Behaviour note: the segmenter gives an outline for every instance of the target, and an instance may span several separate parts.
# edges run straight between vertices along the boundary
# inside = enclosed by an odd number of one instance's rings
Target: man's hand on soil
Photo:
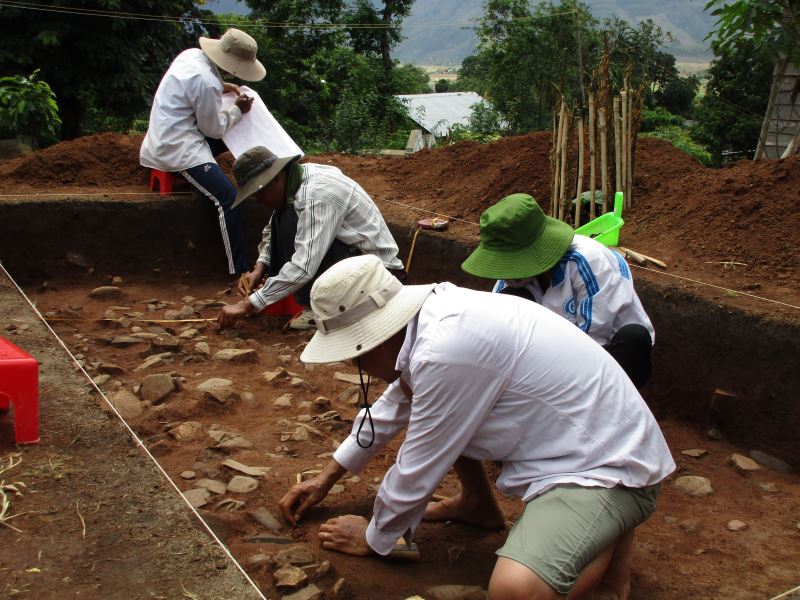
[[[255,310],[253,306],[249,301],[245,300],[236,304],[227,305],[222,308],[218,316],[218,322],[220,327],[223,328],[232,326],[235,322],[238,319],[252,313]]]
[[[363,517],[355,515],[343,515],[329,520],[320,527],[319,538],[324,549],[336,551],[355,556],[364,557],[375,553],[366,541],[366,532],[369,522]]]
[[[318,475],[318,476],[294,485],[283,497],[279,502],[279,507],[284,518],[290,525],[294,526],[310,508],[323,500],[326,496],[331,486],[325,479]]]

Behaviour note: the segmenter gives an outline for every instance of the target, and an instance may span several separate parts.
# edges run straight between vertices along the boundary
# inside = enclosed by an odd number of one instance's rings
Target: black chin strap
[[[359,372],[360,385],[362,393],[362,403],[361,407],[366,411],[362,418],[356,433],[356,440],[359,446],[364,449],[369,448],[374,444],[375,436],[374,423],[370,411],[370,405],[368,401],[368,395],[371,378],[368,374],[365,385],[359,357],[355,357]],[[371,432],[371,438],[368,444],[365,445],[361,443],[360,438],[361,432],[368,418]]]

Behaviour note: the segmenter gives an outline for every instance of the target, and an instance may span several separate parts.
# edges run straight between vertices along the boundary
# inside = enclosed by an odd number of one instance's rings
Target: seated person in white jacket
[[[318,278],[310,294],[318,330],[300,357],[306,363],[352,361],[362,370],[391,384],[371,408],[367,403],[369,380],[365,374],[364,406],[350,434],[318,476],[293,486],[279,503],[286,521],[295,525],[347,471],[357,473],[397,435],[405,430],[404,440],[376,495],[371,521],[353,514],[333,518],[320,526],[319,535],[323,548],[358,556],[387,555],[401,536],[410,539],[440,481],[459,457],[503,462],[496,486],[502,493],[520,497],[527,506],[502,547],[488,587],[491,600],[546,598],[554,600],[569,593],[571,600],[584,598],[602,582],[625,598],[629,587],[629,562],[634,529],[653,513],[659,483],[676,467],[655,419],[628,377],[608,353],[568,322],[539,305],[510,296],[469,290],[448,283],[404,286],[372,255],[341,260]],[[467,520],[493,519],[500,510],[483,471],[462,474],[461,507]]]
[[[545,215],[534,199],[526,194],[514,194],[504,198],[483,212],[480,221],[480,245],[462,264],[463,270],[473,275],[498,280],[493,291],[523,297],[538,303],[572,322],[608,351],[622,367],[637,387],[641,388],[649,379],[651,371],[651,353],[654,340],[654,329],[635,291],[629,267],[620,255],[591,238],[576,234],[568,224]]]
[[[160,82],[154,97],[149,119],[149,126],[140,150],[140,163],[146,167],[179,174],[213,203],[216,208],[229,274],[244,273],[250,267],[245,253],[243,228],[239,212],[232,207],[236,194],[236,189],[213,158],[227,150],[221,138],[250,110],[253,98],[238,93],[238,86],[223,81],[221,73],[228,73],[246,81],[259,81],[265,76],[265,68],[256,58],[257,44],[251,36],[237,29],[230,29],[219,39],[199,38],[200,47],[185,50],[175,58]],[[222,108],[222,95],[230,91],[238,96],[233,105],[226,109]]]

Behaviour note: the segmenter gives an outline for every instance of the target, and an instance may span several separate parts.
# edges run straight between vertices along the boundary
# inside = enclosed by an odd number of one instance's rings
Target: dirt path
[[[420,564],[399,564],[377,559],[355,559],[321,550],[316,537],[318,525],[331,516],[350,513],[369,515],[377,484],[392,461],[397,444],[356,477],[346,477],[341,492],[328,498],[299,528],[269,531],[254,521],[249,512],[264,508],[277,517],[277,502],[302,470],[319,468],[348,431],[355,412],[353,385],[336,379],[335,372],[353,373],[344,365],[304,367],[297,359],[308,334],[281,330],[283,320],[277,317],[250,318],[234,331],[219,332],[207,324],[159,325],[130,320],[117,329],[99,320],[111,309],[118,317],[164,319],[169,310],[195,311],[193,318],[213,317],[217,310],[208,304],[234,298],[222,293],[226,282],[222,279],[188,286],[180,280],[169,284],[125,280],[119,298],[89,299],[89,288],[58,281],[33,296],[44,313],[55,319],[53,326],[95,377],[103,370],[116,371],[102,386],[107,395],[122,390],[134,391],[148,374],[168,373],[179,379],[181,387],[154,405],[140,402],[141,414],[129,419],[176,484],[184,491],[194,488],[201,477],[227,482],[236,474],[221,463],[230,458],[247,465],[270,467],[253,492],[219,494],[203,507],[204,515],[267,595],[274,596],[274,556],[292,544],[305,546],[312,555],[308,578],[332,597],[334,584],[344,577],[345,597],[402,599],[438,584],[486,585],[503,534],[456,525],[422,524],[415,538],[422,551]],[[688,424],[670,421],[661,423],[679,469],[663,486],[658,513],[640,529],[634,554],[634,600],[769,598],[800,584],[797,556],[800,549],[800,478],[766,469],[742,473],[727,462],[732,453],[747,454],[748,449],[713,440]],[[151,339],[122,348],[108,343],[115,337],[134,333],[175,334],[181,344],[163,364],[139,371],[134,370],[153,352]],[[198,341],[207,343],[211,356],[223,348],[254,349],[257,362],[233,363],[210,359],[194,350]],[[709,477],[715,493],[703,498],[690,497],[673,486],[676,477],[689,474]],[[194,389],[213,376],[230,379],[235,393],[225,405]],[[222,451],[207,433],[215,429],[240,433],[252,446]],[[148,522],[159,515],[150,504],[150,487],[133,495],[137,504],[129,506]],[[15,523],[29,535],[45,535],[51,525],[40,517],[23,515]],[[30,336],[27,330],[11,337],[34,353],[46,352],[52,341]],[[69,476],[71,494],[92,486],[95,469],[81,465],[86,477]],[[60,457],[66,442],[46,436],[36,452]],[[52,499],[70,512],[69,546],[80,539],[70,501]],[[174,435],[178,425],[188,422],[200,423],[194,438],[177,440]],[[522,505],[515,499],[499,498],[510,520],[518,515]],[[114,547],[133,556],[143,548],[120,541]],[[456,486],[450,474],[440,488],[441,493],[452,493]],[[699,459],[680,454],[691,447],[708,451]],[[18,579],[21,564],[28,566],[35,549],[24,544],[28,562],[15,562]],[[726,527],[732,519],[746,523],[744,530],[732,531]],[[291,373],[267,381],[264,375],[282,368]],[[48,409],[42,414],[46,429],[52,426],[55,415]],[[235,512],[219,502],[227,499],[243,503]],[[77,376],[64,371],[54,376],[53,384]],[[272,536],[273,542],[253,543],[253,535]],[[63,470],[78,469],[76,461],[65,461]],[[19,320],[19,311],[6,306],[7,315]],[[76,578],[65,565],[58,575]],[[31,495],[20,501],[19,510],[29,509],[25,503]],[[89,439],[80,426],[80,443]],[[54,535],[50,544],[66,543]],[[111,526],[102,535],[115,535]],[[101,456],[116,456],[113,450]]]

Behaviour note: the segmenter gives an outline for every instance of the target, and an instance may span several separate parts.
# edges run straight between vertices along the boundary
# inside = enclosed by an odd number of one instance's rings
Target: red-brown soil
[[[301,470],[319,468],[348,429],[357,408],[342,395],[351,386],[333,379],[334,371],[352,371],[344,365],[304,367],[297,359],[308,334],[285,331],[279,318],[248,319],[234,333],[220,332],[210,323],[156,325],[137,321],[116,328],[101,319],[111,304],[130,308],[113,310],[119,315],[146,310],[144,300],[156,298],[173,304],[146,314],[148,318],[164,318],[166,309],[198,305],[198,317],[214,318],[216,311],[182,299],[187,293],[198,299],[234,301],[232,293],[220,293],[230,282],[220,279],[154,281],[146,275],[125,278],[122,297],[104,302],[86,297],[92,286],[110,283],[98,273],[77,283],[65,274],[31,293],[43,313],[49,313],[57,333],[97,376],[93,362],[116,363],[123,371],[101,386],[106,393],[122,388],[133,391],[149,373],[172,373],[185,379],[178,391],[129,422],[183,491],[193,485],[179,474],[188,468],[227,481],[234,474],[219,465],[227,458],[270,469],[255,492],[223,496],[245,502],[238,512],[226,512],[214,502],[204,508],[209,522],[243,565],[256,554],[274,555],[286,545],[245,542],[247,535],[264,532],[245,513],[262,506],[277,514],[277,502]],[[800,159],[737,163],[723,170],[707,170],[662,141],[640,139],[633,208],[626,210],[621,244],[667,261],[667,273],[724,287],[728,291],[675,280],[675,284],[724,303],[775,318],[797,319],[800,294],[796,247],[800,241]],[[800,584],[800,477],[767,469],[741,474],[727,462],[732,453],[747,454],[749,449],[708,439],[704,430],[684,422],[668,419],[661,423],[679,469],[663,486],[658,513],[640,529],[634,551],[633,600],[732,599],[771,598]],[[465,143],[400,158],[326,155],[308,159],[338,165],[371,193],[389,220],[411,226],[427,212],[455,217],[447,233],[476,244],[481,210],[508,193],[525,191],[546,202],[550,189],[549,133],[538,133],[484,145]],[[486,585],[503,532],[485,532],[461,525],[422,524],[415,538],[423,553],[420,564],[396,564],[376,559],[355,559],[321,550],[316,535],[319,524],[333,515],[352,513],[369,515],[377,483],[392,462],[396,444],[338,495],[329,497],[300,527],[276,532],[310,548],[319,561],[330,560],[330,572],[311,576],[331,599],[333,583],[342,576],[348,581],[344,597],[403,599],[438,583]],[[0,193],[10,202],[43,194],[102,194],[128,202],[146,192],[146,171],[137,166],[139,138],[105,134],[54,146],[34,155],[0,163]],[[186,339],[169,362],[147,371],[133,371],[151,351],[147,343],[122,349],[107,344],[111,337],[132,332],[132,327],[163,327],[172,334],[195,326],[214,352],[227,346],[257,349],[258,364],[230,364],[206,359],[191,350],[198,338]],[[210,449],[207,436],[180,443],[166,432],[186,420],[237,431],[253,443],[252,448],[226,453]],[[194,386],[212,376],[231,379],[242,398],[225,408],[203,400]],[[679,492],[671,482],[685,473],[710,477],[715,493],[698,499]],[[269,597],[275,597],[272,562],[245,567]],[[321,422],[311,402],[324,395],[343,421]],[[304,384],[293,386],[286,380],[267,383],[262,374],[282,367],[299,375]],[[11,338],[34,355],[49,342],[28,339],[22,329]],[[13,499],[14,512],[38,509],[36,493]],[[0,572],[2,589],[28,575],[18,568]],[[320,432],[303,441],[284,438],[307,423]],[[515,499],[499,498],[510,519],[517,517],[522,505]],[[655,267],[635,274],[662,282],[671,280]],[[295,394],[290,408],[277,408],[272,401],[285,392]],[[22,530],[41,527],[31,515],[13,521]],[[691,447],[709,451],[699,460],[680,454]],[[60,578],[42,571],[36,576],[51,577],[52,589],[64,589]],[[14,448],[5,436],[0,438],[0,458]],[[735,518],[748,525],[736,533],[725,526]],[[451,493],[456,486],[450,474],[439,491]],[[109,547],[108,558],[128,557]],[[53,417],[43,412],[43,427]],[[785,303],[780,305],[745,293]]]

